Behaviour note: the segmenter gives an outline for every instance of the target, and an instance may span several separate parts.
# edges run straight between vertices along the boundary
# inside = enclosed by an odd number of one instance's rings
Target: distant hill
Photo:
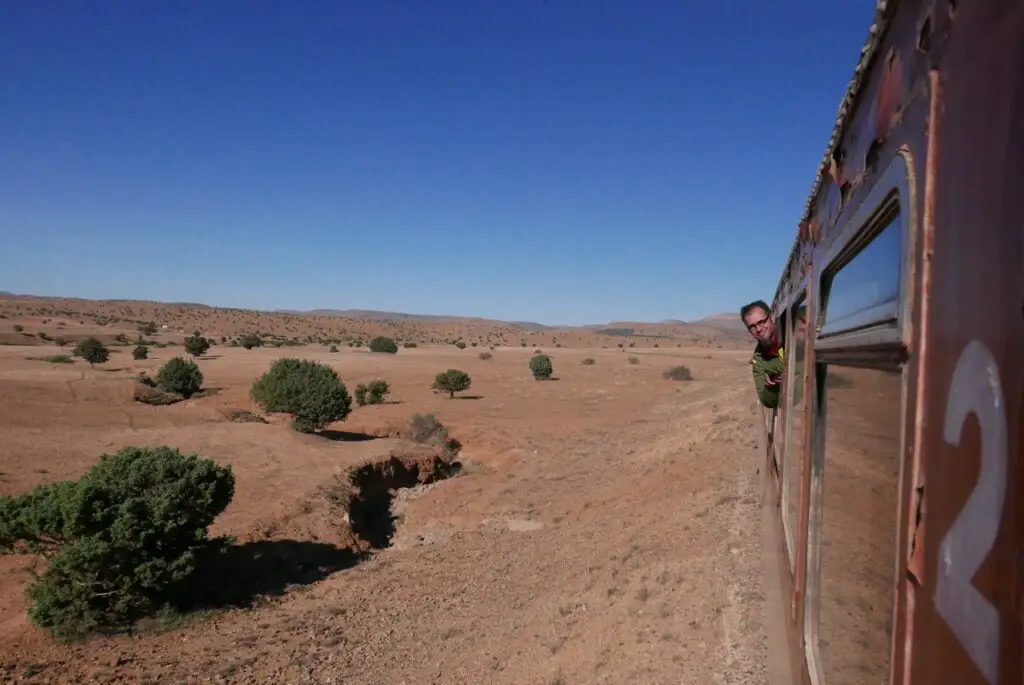
[[[716,329],[721,331],[733,333],[745,333],[746,329],[738,314],[739,313],[721,313],[706,317],[696,321],[691,322],[692,324]]]
[[[746,332],[738,316],[730,313],[713,315],[697,321],[689,322],[673,319],[656,322],[621,321],[577,326],[559,325],[548,325],[527,321],[506,321],[481,317],[433,314],[416,314],[380,310],[320,308],[309,310],[279,309],[266,312],[270,314],[339,318],[372,322],[386,322],[411,324],[470,325],[480,325],[490,327],[510,327],[528,333],[545,333],[559,331],[584,331],[611,339],[625,337],[656,338],[672,338],[678,336],[693,336],[706,337],[721,333],[732,339]],[[90,300],[113,305],[148,304],[200,310],[233,309],[192,302],[173,302],[165,303],[120,299]],[[0,297],[13,299],[36,300],[61,299],[17,294],[0,290]],[[88,302],[79,298],[66,298],[72,301]]]
[[[539,324],[528,322],[508,322],[480,317],[471,317],[454,315],[416,314],[376,310],[350,309],[345,310],[325,308],[309,310],[273,310],[277,313],[310,316],[321,316],[380,321],[395,321],[431,323],[469,322],[482,324],[505,325],[510,325],[529,330],[541,330],[548,327]]]

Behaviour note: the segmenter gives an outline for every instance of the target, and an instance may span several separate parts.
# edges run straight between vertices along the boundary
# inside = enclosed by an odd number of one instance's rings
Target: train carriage
[[[874,20],[802,216],[772,307],[782,335],[787,368],[778,410],[762,409],[766,531],[766,578],[770,594],[773,683],[828,685],[1016,685],[1024,682],[1024,640],[1021,602],[1024,520],[1021,432],[1024,426],[1024,2],[1019,0],[878,1]]]

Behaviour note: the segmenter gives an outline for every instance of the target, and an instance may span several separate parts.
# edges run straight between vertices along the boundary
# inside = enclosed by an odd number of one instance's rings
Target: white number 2
[[[981,468],[976,486],[940,545],[935,602],[938,610],[990,685],[995,685],[998,675],[1000,620],[998,609],[973,586],[973,578],[994,545],[1000,525],[1006,489],[1008,444],[1005,404],[996,361],[986,346],[975,338],[964,348],[954,372],[949,392],[944,425],[944,441],[953,446],[959,446],[963,426],[969,414],[976,414],[980,427]]]

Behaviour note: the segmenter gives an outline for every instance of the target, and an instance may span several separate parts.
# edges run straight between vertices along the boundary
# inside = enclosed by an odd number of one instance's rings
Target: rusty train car
[[[1024,407],[1024,0],[902,0],[877,2],[873,22],[799,224],[796,237],[771,306],[784,342],[786,370],[779,409],[761,409],[770,667],[773,685],[1018,685],[1024,682],[1024,641],[1021,592],[1024,555],[1024,468],[1021,461]]]

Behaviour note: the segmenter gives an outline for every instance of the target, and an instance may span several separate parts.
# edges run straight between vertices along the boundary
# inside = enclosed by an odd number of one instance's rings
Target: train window
[[[816,450],[812,470],[815,505],[811,520],[814,547],[808,609],[808,646],[822,685],[857,685],[887,682],[890,660],[895,577],[902,418],[902,377],[899,371],[831,366],[824,368],[824,383],[819,386],[824,397],[823,450]]]
[[[784,524],[790,556],[791,573],[795,568],[795,551],[798,538],[798,530],[804,444],[804,380],[806,368],[804,363],[806,344],[806,300],[793,306],[791,317],[786,317],[792,322],[785,350],[787,364],[786,381],[786,408],[789,419],[786,434],[787,451],[784,458],[783,496]]]
[[[780,396],[779,403],[775,413],[773,429],[773,456],[775,460],[777,472],[781,478],[785,456],[786,418],[785,402],[787,385],[784,381]],[[787,328],[788,316],[784,313],[777,318],[776,326],[784,349],[788,337]]]
[[[865,245],[852,247],[857,250],[857,254],[826,282],[827,304],[823,312],[824,320],[819,334],[825,336],[897,320],[898,314],[902,266],[903,242],[902,217],[897,211]]]

